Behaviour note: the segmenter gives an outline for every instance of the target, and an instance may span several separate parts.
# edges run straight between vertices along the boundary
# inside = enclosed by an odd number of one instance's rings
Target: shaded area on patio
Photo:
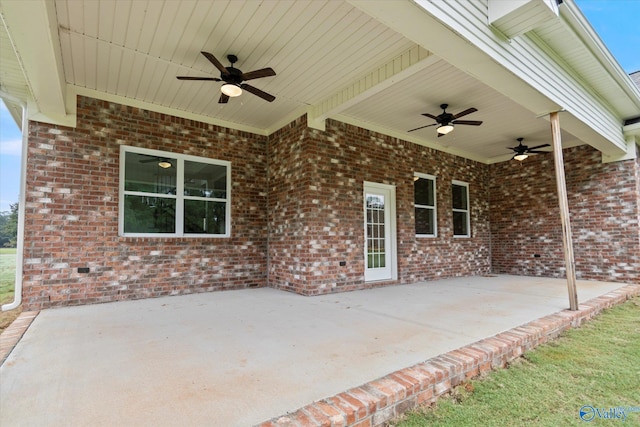
[[[0,423],[14,425],[253,425],[449,351],[567,308],[568,303],[566,282],[561,279],[497,276],[447,279],[432,282],[313,297],[304,297],[267,288],[202,294],[47,310],[41,312],[0,369]],[[620,283],[578,281],[580,303],[624,286]]]

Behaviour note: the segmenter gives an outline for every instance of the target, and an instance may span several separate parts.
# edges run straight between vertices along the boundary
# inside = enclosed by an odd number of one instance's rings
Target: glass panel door
[[[395,260],[394,247],[395,238],[394,215],[391,214],[395,212],[394,188],[380,184],[374,184],[366,183],[364,193],[365,209],[365,281],[389,280],[394,278],[395,268]]]

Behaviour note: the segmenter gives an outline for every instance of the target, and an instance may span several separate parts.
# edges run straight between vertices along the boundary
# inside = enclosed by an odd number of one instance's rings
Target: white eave
[[[606,100],[614,109],[623,121],[640,115],[640,89],[623,69],[616,60],[573,1],[565,0],[560,9],[560,13],[565,23],[572,31],[571,36],[578,37],[581,42],[574,45],[576,49],[581,49],[584,53],[580,55],[584,58],[585,65],[576,64],[577,71],[597,92],[606,96]],[[566,38],[556,38],[552,46],[564,57],[564,51],[558,44]],[[606,79],[603,79],[602,67],[606,72]]]
[[[53,2],[44,0],[16,1],[10,1],[2,0],[0,4],[0,13],[3,23],[3,31],[8,35],[15,58],[23,74],[24,80],[30,91],[19,95],[23,96],[28,95],[26,101],[29,106],[29,118],[41,121],[74,125],[75,117],[68,117],[66,98],[67,91],[60,50],[55,6]]]

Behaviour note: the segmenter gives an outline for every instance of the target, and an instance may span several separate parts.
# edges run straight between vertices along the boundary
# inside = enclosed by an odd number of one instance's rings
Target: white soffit
[[[15,99],[26,104],[26,101],[29,97],[29,93],[28,86],[23,74],[22,69],[13,49],[11,41],[3,22],[0,26],[0,64],[2,64],[0,75],[0,93],[6,94]],[[22,107],[11,101],[11,99],[5,99],[6,105],[15,122],[20,125],[22,121]]]
[[[58,36],[57,20],[55,14],[55,7],[52,2],[43,0],[21,1],[9,1],[3,0],[1,4],[1,12],[16,58],[20,64],[23,75],[33,95],[33,99],[39,111],[44,112],[54,117],[63,118],[67,115],[65,100],[66,90]]]
[[[513,38],[531,30],[548,21],[553,20],[558,17],[558,7],[555,0],[513,0],[509,1],[501,0],[488,0],[488,22],[504,34],[507,38]]]

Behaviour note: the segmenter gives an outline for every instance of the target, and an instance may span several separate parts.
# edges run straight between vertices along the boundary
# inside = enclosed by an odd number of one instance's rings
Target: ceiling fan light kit
[[[437,128],[437,132],[440,134],[446,135],[447,134],[454,130],[454,126],[450,124],[444,124]]]
[[[226,95],[230,97],[236,97],[241,95],[242,94],[242,90],[240,86],[235,84],[227,83],[225,83],[225,84],[221,86],[221,92]]]
[[[513,156],[513,160],[514,159],[518,161],[522,161],[528,158],[528,155],[526,154],[517,154]]]

